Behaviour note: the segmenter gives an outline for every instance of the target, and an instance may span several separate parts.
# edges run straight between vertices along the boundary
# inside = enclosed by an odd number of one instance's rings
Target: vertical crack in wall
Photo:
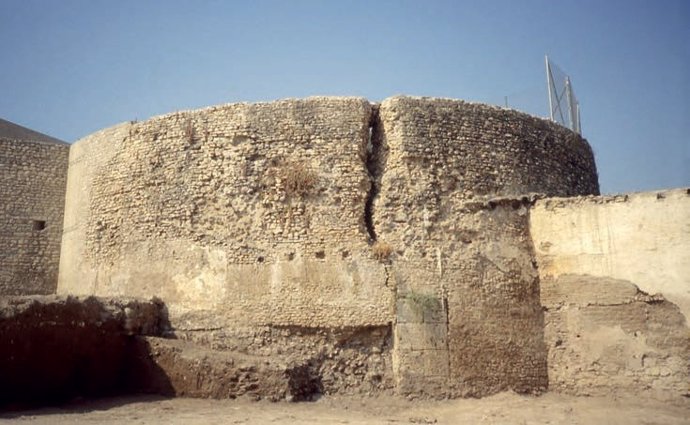
[[[390,278],[390,273],[389,266],[385,264],[384,265],[384,273],[385,275],[384,286],[387,287],[389,286]]]
[[[372,242],[377,240],[377,236],[373,219],[374,209],[374,202],[379,193],[381,185],[381,179],[384,167],[382,155],[382,131],[379,113],[379,104],[372,104],[372,108],[369,123],[369,136],[366,148],[366,154],[364,158],[366,168],[368,172],[371,183],[365,204],[364,216],[365,224],[369,237]]]
[[[441,290],[443,291],[442,306],[444,310],[445,316],[445,330],[446,334],[445,343],[445,347],[447,355],[447,366],[449,373],[448,378],[450,382],[450,374],[452,370],[451,357],[451,352],[450,339],[451,333],[450,328],[449,307],[447,291],[446,291],[445,287]]]

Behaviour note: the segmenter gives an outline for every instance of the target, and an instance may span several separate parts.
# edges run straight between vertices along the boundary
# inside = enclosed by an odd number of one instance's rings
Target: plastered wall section
[[[541,300],[545,310],[545,340],[548,350],[548,370],[550,387],[559,391],[583,395],[605,395],[613,391],[687,404],[690,378],[690,330],[688,326],[690,290],[690,197],[687,188],[616,196],[543,199],[531,209],[530,230],[535,246],[541,281]]]
[[[660,293],[667,299],[678,306],[686,318],[690,320],[690,196],[687,188],[666,191],[631,194],[627,195],[565,199],[547,199],[539,201],[531,211],[530,230],[536,250],[540,275],[544,277],[557,277],[564,274],[586,274],[598,277],[609,277],[629,281],[648,294]]]
[[[59,292],[103,295],[160,296],[169,308],[172,324],[180,330],[198,330],[253,325],[330,327],[337,326],[386,325],[392,320],[393,302],[383,266],[372,256],[363,212],[371,184],[365,162],[371,113],[369,102],[359,98],[314,98],[254,104],[234,104],[158,117],[145,122],[125,124],[93,135],[75,144],[71,155]]]
[[[396,289],[396,313],[394,367],[399,391],[470,396],[481,396],[508,389],[524,392],[539,392],[547,387],[546,349],[543,340],[543,317],[539,300],[539,284],[528,227],[527,210],[531,200],[522,193],[535,192],[564,195],[598,193],[597,175],[591,151],[586,142],[573,133],[547,122],[516,112],[453,100],[399,97],[385,100],[379,110],[381,127],[374,134],[378,191],[373,208],[373,225],[379,243],[391,245],[389,271]]]
[[[0,138],[0,247],[0,294],[7,295],[34,294],[47,294],[54,293],[57,285],[65,190],[69,145],[44,142],[22,141]]]

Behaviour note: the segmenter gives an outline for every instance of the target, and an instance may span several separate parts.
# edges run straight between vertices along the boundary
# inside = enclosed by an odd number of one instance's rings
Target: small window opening
[[[315,253],[316,258],[319,259],[324,259],[325,257],[325,252],[323,251],[319,251]]]
[[[32,224],[33,226],[33,230],[36,231],[41,231],[45,229],[46,227],[46,221],[42,220],[33,220]]]

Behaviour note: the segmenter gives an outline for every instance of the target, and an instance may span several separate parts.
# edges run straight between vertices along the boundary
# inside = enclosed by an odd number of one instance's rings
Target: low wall
[[[631,393],[676,402],[686,402],[690,393],[688,359],[690,355],[690,331],[688,319],[690,311],[690,198],[687,188],[667,191],[614,196],[539,200],[530,212],[530,231],[534,243],[541,281],[541,301],[545,311],[545,339],[548,349],[549,383],[552,389],[576,394],[599,395]]]
[[[158,335],[167,329],[164,306],[160,302],[129,299],[109,299],[64,297],[52,296],[11,296],[0,298],[0,393],[0,408],[29,406],[68,401],[76,397],[90,397],[125,394],[141,388],[139,376],[131,370],[137,347],[136,335]],[[154,374],[154,370],[148,368],[149,373]]]
[[[60,253],[69,145],[58,143],[37,141],[15,140],[0,138],[0,247],[0,295],[39,294],[49,294],[56,292]]]
[[[0,411],[64,403],[74,399],[149,393],[172,396],[232,399],[243,396],[256,400],[260,399],[297,401],[314,400],[324,394],[355,392],[373,394],[390,388],[390,375],[380,354],[386,351],[387,333],[376,330],[344,329],[335,334],[308,328],[301,332],[283,330],[282,339],[278,332],[269,336],[275,348],[270,356],[207,347],[177,338],[171,340],[166,306],[158,300],[144,300],[129,298],[66,297],[51,295],[47,296],[6,296],[0,300]],[[276,350],[276,340],[286,344]]]
[[[548,371],[550,388],[571,394],[607,396],[611,394],[632,395],[688,404],[690,373],[688,366],[690,355],[690,330],[684,317],[677,306],[658,295],[648,295],[628,281],[584,275],[562,275],[557,278],[542,279],[541,294],[545,322],[544,337],[548,351]]]

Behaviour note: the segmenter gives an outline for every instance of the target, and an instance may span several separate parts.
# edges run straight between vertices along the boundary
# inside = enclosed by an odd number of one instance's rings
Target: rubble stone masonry
[[[359,97],[319,97],[250,104],[229,104],[126,123],[89,135],[71,146],[0,139],[0,295],[55,292],[65,295],[154,298],[166,322],[165,336],[175,335],[179,340],[147,340],[154,363],[169,379],[166,392],[203,396],[258,395],[308,400],[316,394],[389,392],[437,397],[483,396],[506,390],[536,394],[549,388],[578,394],[641,393],[667,400],[686,400],[690,349],[688,273],[688,189],[608,197],[599,196],[596,167],[590,145],[578,135],[554,123],[511,110],[455,100],[399,96],[376,104]],[[283,390],[261,392],[280,380]],[[235,363],[237,375],[225,373]],[[208,377],[210,385],[193,386]]]
[[[469,396],[481,396],[507,389],[523,392],[537,392],[547,388],[546,350],[543,341],[543,318],[539,297],[539,282],[528,226],[529,191],[562,196],[598,193],[597,177],[592,153],[588,144],[575,134],[556,125],[518,112],[447,99],[397,97],[385,100],[380,107],[380,127],[374,137],[378,163],[377,195],[373,208],[373,226],[378,240],[392,247],[390,270],[396,290],[396,313],[394,365],[398,388],[402,391]]]
[[[69,145],[51,142],[19,140],[0,138],[0,295],[37,294],[46,294],[55,293],[57,285],[63,217]]]
[[[164,116],[141,123],[127,124],[77,142],[71,151],[69,192],[66,208],[65,253],[60,281],[60,292],[114,295],[161,296],[169,305],[172,320],[177,328],[216,328],[229,325],[324,326],[383,325],[391,322],[392,289],[386,285],[385,268],[372,257],[363,212],[371,183],[362,156],[366,153],[371,106],[363,98],[312,99],[258,104],[237,104]]]
[[[447,395],[483,395],[509,388],[535,393],[547,387],[543,325],[526,212],[530,200],[492,203],[489,199],[535,192],[564,196],[599,193],[592,151],[581,137],[554,124],[513,111],[452,100],[400,97],[375,105],[361,98],[314,98],[251,104],[233,104],[157,117],[142,123],[128,123],[88,136],[71,148],[59,293],[160,297],[167,305],[172,326],[180,337],[255,354],[269,355],[291,352],[312,358],[311,363],[343,386],[388,387],[393,374],[397,391]],[[329,349],[321,354],[312,341],[322,338]]]

